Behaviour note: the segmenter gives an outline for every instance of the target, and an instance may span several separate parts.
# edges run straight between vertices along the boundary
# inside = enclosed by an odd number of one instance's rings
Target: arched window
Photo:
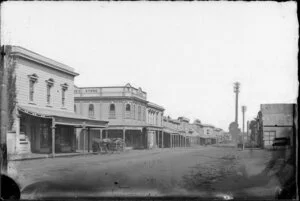
[[[128,102],[126,105],[125,112],[125,118],[130,118],[131,114],[131,106]]]
[[[95,117],[94,116],[94,105],[93,104],[89,104],[88,112],[88,116],[91,118]]]
[[[130,104],[126,104],[126,112],[130,112],[131,109]]]
[[[114,104],[110,104],[110,111],[115,111],[115,105]]]
[[[115,104],[111,103],[113,104],[110,104],[109,109],[109,118],[115,118]]]

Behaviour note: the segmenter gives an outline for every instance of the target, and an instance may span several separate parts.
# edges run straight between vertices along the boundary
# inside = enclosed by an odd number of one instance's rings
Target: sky
[[[245,121],[250,120],[257,116],[261,103],[295,103],[298,93],[297,65],[298,43],[298,21],[296,13],[297,7],[295,2],[173,2],[141,2],[6,2],[1,5],[1,40],[4,44],[20,46],[72,67],[80,74],[75,80],[75,85],[81,87],[92,86],[122,86],[128,83],[147,92],[148,100],[165,107],[164,114],[176,118],[183,115],[191,120],[198,119],[203,123],[212,124],[227,131],[229,125],[235,118],[235,96],[233,92],[233,83],[237,81],[241,83],[239,98],[239,124],[242,125],[241,105],[247,106]]]

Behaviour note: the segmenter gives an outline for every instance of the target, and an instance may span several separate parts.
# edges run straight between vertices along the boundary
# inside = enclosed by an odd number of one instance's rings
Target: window
[[[126,111],[129,112],[130,112],[130,104],[126,104]]]
[[[51,92],[50,94],[51,90],[51,85],[47,84],[47,104],[50,105],[51,96]]]
[[[136,108],[134,103],[133,108],[133,119],[137,118],[135,116],[135,114]]]
[[[62,86],[62,107],[65,107],[65,99],[66,91],[68,88],[68,84],[66,83],[60,86]]]
[[[31,74],[33,75],[28,75],[29,79],[29,101],[32,102],[34,101],[34,86],[38,79],[38,76],[35,74]]]
[[[126,104],[125,113],[125,118],[130,118],[131,112],[131,107],[129,103]]]
[[[62,89],[62,105],[64,108],[65,104],[65,95],[66,89]]]
[[[77,108],[75,104],[74,106],[74,112],[76,113],[77,112]]]
[[[47,104],[50,105],[51,103],[51,89],[54,83],[54,80],[50,78],[51,79],[46,80],[47,86],[46,84],[47,90],[47,95],[46,100],[47,98]]]
[[[141,120],[141,106],[138,106],[138,120]]]
[[[276,132],[274,131],[265,131],[264,134],[263,139],[264,137],[264,145],[267,146],[271,146],[273,143],[274,139],[276,136]]]
[[[34,87],[35,81],[31,80],[30,81],[30,85],[29,89],[30,87],[29,91],[30,95],[29,93],[29,100],[33,102],[34,100]]]
[[[94,105],[93,104],[89,104],[88,113],[89,117],[92,118],[94,117]]]
[[[115,118],[115,104],[111,103],[113,104],[110,104],[109,113],[109,118]]]

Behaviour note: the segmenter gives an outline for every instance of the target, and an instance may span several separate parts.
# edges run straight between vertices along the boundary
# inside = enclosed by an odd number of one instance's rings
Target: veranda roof
[[[17,107],[19,111],[20,111],[29,115],[38,117],[43,118],[49,118],[54,119],[54,123],[56,124],[63,125],[69,125],[77,127],[81,127],[98,128],[106,128],[108,124],[108,121],[98,120],[85,117],[72,112],[50,109],[39,107],[23,105],[18,105]]]

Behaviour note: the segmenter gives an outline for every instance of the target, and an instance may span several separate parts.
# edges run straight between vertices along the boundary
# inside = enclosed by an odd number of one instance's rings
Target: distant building
[[[217,141],[217,143],[220,143],[225,142],[225,136],[224,131],[220,128],[215,128],[214,131]]]
[[[15,46],[6,46],[10,49],[7,53],[8,59],[12,59],[10,68],[15,67],[16,105],[14,109],[14,115],[13,126],[11,130],[7,135],[8,153],[12,154],[33,153],[55,154],[65,152],[76,152],[76,141],[75,130],[80,127],[85,130],[89,128],[105,128],[108,122],[88,118],[74,113],[74,77],[78,75],[73,68],[65,65],[23,48]]]
[[[92,130],[87,144],[81,132],[78,133],[78,145],[80,149],[88,149],[90,144],[94,138],[124,138],[127,147],[138,148],[150,148],[157,147],[160,142],[159,140],[162,135],[162,120],[164,108],[147,100],[147,93],[140,88],[136,88],[128,84],[124,86],[96,87],[80,87],[75,89],[75,103],[76,113],[95,119],[103,119],[109,122],[108,128],[100,130]]]
[[[164,116],[163,119],[163,131],[165,139],[164,140],[164,147],[172,148],[180,146],[179,139],[181,137],[180,132],[180,121],[176,119],[172,119],[172,118],[168,116],[169,117]]]
[[[215,130],[215,126],[208,124],[202,124],[204,132],[204,134],[207,138],[208,139],[207,142],[209,144],[215,144],[217,143],[217,139],[216,135],[214,131]]]

